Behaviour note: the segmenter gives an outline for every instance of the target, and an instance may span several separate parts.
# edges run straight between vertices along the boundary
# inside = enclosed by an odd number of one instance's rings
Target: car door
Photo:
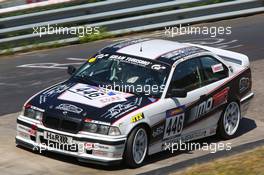
[[[230,87],[222,86],[227,80],[229,71],[227,67],[217,59],[212,56],[208,55],[204,55],[194,59],[200,60],[200,70],[201,78],[200,87],[196,89],[191,91],[188,95],[186,100],[192,103],[186,104],[186,115],[185,128],[188,127],[193,126],[193,130],[207,128],[211,128],[216,125],[221,113],[219,109],[220,106],[227,101],[227,95]]]
[[[181,135],[182,130],[189,124],[193,121],[195,121],[199,116],[196,105],[202,102],[206,102],[207,98],[206,95],[208,91],[206,87],[202,87],[203,83],[203,73],[200,60],[199,58],[192,58],[184,61],[178,64],[175,69],[168,89],[167,94],[169,94],[172,89],[183,89],[187,91],[187,96],[182,98],[175,96],[176,97],[171,97],[174,101],[176,103],[176,107],[171,109],[167,111],[166,116],[165,128],[164,133],[164,139],[172,138]],[[200,111],[201,114],[204,111]]]
[[[215,89],[226,81],[228,77],[228,68],[218,60],[211,56],[203,56],[199,57],[193,58],[184,61],[178,64],[175,69],[174,73],[172,77],[168,92],[173,89],[183,89],[187,90],[187,96],[183,98],[176,97],[172,97],[176,104],[178,104],[176,108],[170,110],[166,116],[166,122],[165,129],[164,138],[167,138],[179,135],[197,132],[195,137],[200,138],[210,134],[211,133],[206,133],[206,129],[213,133],[212,129],[216,129],[217,122],[220,116],[221,111],[217,111],[218,106],[222,104],[226,100],[228,91],[228,87],[221,88],[215,92],[214,88]],[[174,127],[173,123],[175,119],[178,127],[181,126],[182,124],[181,133],[173,132]],[[193,135],[187,138],[190,140],[195,139]],[[180,107],[183,111],[180,113],[174,112],[179,110]],[[210,117],[215,115],[216,114],[218,115],[215,117]],[[183,116],[178,118],[177,120],[177,116]],[[177,126],[176,128],[176,129],[180,130]],[[183,121],[180,119],[184,118]]]

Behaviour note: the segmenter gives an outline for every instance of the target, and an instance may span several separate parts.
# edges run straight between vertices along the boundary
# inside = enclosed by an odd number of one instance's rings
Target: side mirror
[[[74,66],[70,65],[69,64],[67,71],[67,72],[69,75],[73,75],[76,71],[76,68]]]
[[[171,89],[168,93],[167,97],[176,97],[185,98],[187,95],[187,90],[183,89],[178,89],[172,88],[174,89]]]

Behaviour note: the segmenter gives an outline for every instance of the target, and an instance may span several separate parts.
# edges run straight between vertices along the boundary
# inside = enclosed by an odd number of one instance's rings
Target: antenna
[[[143,49],[142,48],[142,41],[140,44],[140,51],[141,53]]]

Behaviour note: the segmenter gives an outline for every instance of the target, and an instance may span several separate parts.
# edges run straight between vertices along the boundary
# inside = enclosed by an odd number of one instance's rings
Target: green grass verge
[[[80,42],[81,43],[85,43],[89,42],[103,39],[112,37],[112,35],[108,32],[106,28],[100,28],[99,31],[101,33],[97,34],[93,33],[94,34],[87,34],[81,37],[82,36],[79,36]]]
[[[52,48],[56,48],[64,46],[71,45],[67,43],[59,43],[55,41],[50,45],[45,45],[45,43],[42,43],[36,40],[32,42],[23,42],[21,46],[23,49],[22,51],[17,51],[20,52],[25,52],[37,50],[48,49]],[[83,37],[79,36],[79,41],[78,41],[73,44],[78,44],[85,43],[108,38],[114,37],[114,35],[110,34],[107,30],[106,28],[100,28],[99,31],[100,31],[99,34],[97,34],[93,33],[88,35],[89,34],[84,35]],[[11,55],[17,52],[13,52],[12,49],[12,48],[16,46],[13,45],[5,45],[4,47],[0,47],[1,50],[5,50],[4,54],[0,52],[0,55]],[[31,45],[33,46],[29,48],[26,46]]]
[[[192,167],[187,169],[187,170],[180,172],[170,174],[173,175],[264,175],[264,146],[259,148],[258,148],[248,152],[242,153],[241,154],[213,161],[209,163],[205,163],[200,165],[195,165]]]

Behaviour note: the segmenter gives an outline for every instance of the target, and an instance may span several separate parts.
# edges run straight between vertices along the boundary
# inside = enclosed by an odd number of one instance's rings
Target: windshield
[[[169,72],[169,66],[165,64],[164,65],[159,62],[156,62],[151,60],[129,56],[113,54],[99,54],[94,57],[89,59],[75,74],[73,78],[75,78],[85,82],[86,83],[91,84],[105,88],[124,92],[131,93],[138,95],[144,95],[152,97],[160,98],[164,88]]]

